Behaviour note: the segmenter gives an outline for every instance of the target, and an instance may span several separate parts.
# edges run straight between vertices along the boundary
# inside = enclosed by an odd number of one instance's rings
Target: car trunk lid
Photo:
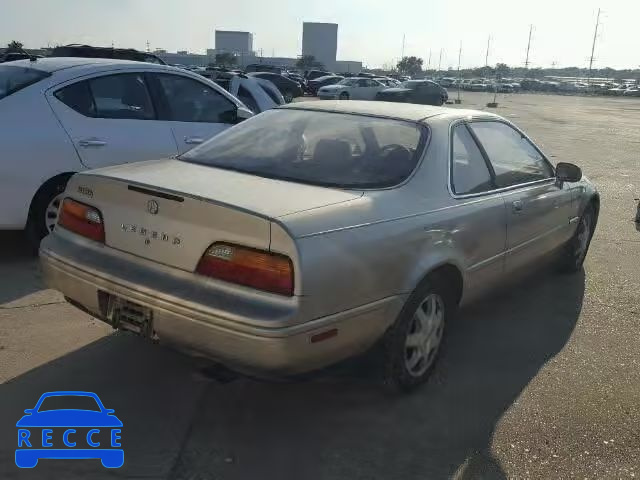
[[[207,247],[216,242],[228,242],[265,250],[270,248],[271,219],[302,211],[356,199],[362,196],[362,192],[351,192],[280,181],[173,160],[160,160],[99,169],[74,176],[67,189],[74,198],[98,208],[102,212],[105,229],[105,242],[108,246],[168,265],[192,271]]]

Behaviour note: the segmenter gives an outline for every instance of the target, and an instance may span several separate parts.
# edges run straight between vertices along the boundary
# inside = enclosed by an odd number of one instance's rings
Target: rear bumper
[[[395,296],[332,315],[301,322],[297,299],[285,299],[291,303],[269,305],[247,296],[240,297],[193,284],[188,289],[181,277],[194,277],[193,274],[162,266],[104,246],[92,247],[90,241],[71,242],[57,232],[44,239],[41,246],[40,255],[46,285],[61,292],[74,304],[107,323],[105,294],[115,295],[153,310],[152,327],[160,342],[173,345],[182,350],[212,358],[237,370],[281,374],[299,373],[320,368],[360,353],[372,345],[395,319],[404,301],[403,297]],[[337,328],[337,335],[320,342],[311,342],[314,335]],[[252,315],[255,322],[251,325],[245,320]]]

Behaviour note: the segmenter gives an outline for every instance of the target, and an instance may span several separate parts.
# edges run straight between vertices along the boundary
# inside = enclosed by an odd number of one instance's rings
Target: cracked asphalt
[[[391,396],[378,384],[371,355],[298,381],[273,383],[226,375],[205,363],[126,334],[121,334],[69,306],[59,294],[43,287],[36,259],[29,256],[20,233],[0,234],[0,479],[39,478],[65,479],[132,478],[173,479],[488,479],[620,479],[640,477],[640,232],[633,221],[636,197],[640,197],[640,99],[570,97],[522,94],[498,96],[497,112],[524,128],[553,160],[575,162],[597,184],[603,198],[600,220],[583,273],[559,276],[547,268],[484,301],[465,309],[449,329],[443,353],[432,378],[422,389],[409,396]],[[33,407],[42,392],[65,389],[94,391],[123,422],[124,467],[117,470],[104,470],[97,461],[42,460],[34,470],[19,470],[12,459],[17,445],[15,424],[24,409]],[[492,94],[462,92],[463,108],[484,108]]]

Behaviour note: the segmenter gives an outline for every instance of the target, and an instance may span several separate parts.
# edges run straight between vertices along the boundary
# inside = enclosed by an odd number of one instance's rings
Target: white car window
[[[157,74],[153,76],[158,79],[166,100],[168,109],[167,119],[174,121],[212,123],[229,123],[237,107],[232,102],[219,92],[203,83],[183,76],[167,74]]]
[[[148,120],[156,118],[152,102],[142,74],[133,73],[131,74],[119,74],[100,77],[89,80],[89,84],[95,106],[95,116],[100,118],[119,119],[131,119]]]

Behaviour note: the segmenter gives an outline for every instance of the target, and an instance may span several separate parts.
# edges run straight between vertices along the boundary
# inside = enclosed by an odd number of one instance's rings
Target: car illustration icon
[[[121,447],[121,435],[123,424],[114,414],[114,410],[105,408],[100,399],[95,393],[80,391],[56,391],[44,393],[40,398],[34,408],[25,410],[25,415],[17,422],[18,432],[18,447],[15,452],[15,464],[21,468],[34,468],[40,459],[100,459],[103,466],[107,468],[120,468],[124,462],[124,451]]]

